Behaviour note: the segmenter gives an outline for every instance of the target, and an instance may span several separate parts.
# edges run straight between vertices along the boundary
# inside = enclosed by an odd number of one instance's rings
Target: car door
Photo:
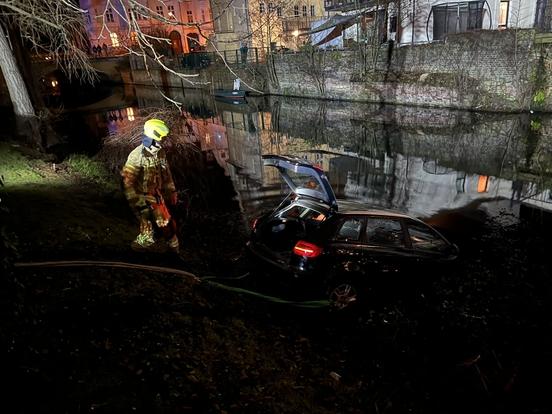
[[[359,283],[368,285],[375,288],[385,285],[393,285],[397,275],[400,271],[404,260],[403,256],[409,257],[406,245],[406,240],[403,225],[400,219],[362,215],[348,215],[340,220],[328,249],[328,256],[332,258],[332,274],[338,274],[343,278],[353,279]]]
[[[427,275],[427,277],[433,277],[438,276],[438,272],[442,271],[442,265],[456,257],[457,251],[454,245],[453,245],[434,229],[428,225],[420,221],[406,218],[405,222],[407,233],[408,243],[413,253],[418,271],[419,275]]]

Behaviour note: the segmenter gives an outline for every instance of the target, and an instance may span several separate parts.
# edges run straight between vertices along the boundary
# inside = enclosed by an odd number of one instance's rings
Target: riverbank
[[[0,332],[2,366],[8,382],[2,407],[13,413],[41,412],[254,413],[467,413],[549,412],[547,373],[552,369],[551,281],[546,240],[534,226],[500,226],[483,216],[481,230],[459,241],[463,254],[457,265],[437,283],[433,296],[424,300],[390,302],[358,314],[339,314],[325,308],[303,309],[217,288],[207,282],[195,283],[182,276],[132,269],[104,268],[8,268],[9,278],[2,278]],[[95,168],[83,160],[57,165],[23,148],[3,143],[0,147],[2,186],[2,225],[18,261],[85,259],[127,261],[177,267],[205,276],[229,276],[234,258],[240,256],[242,238],[219,225],[232,217],[203,213],[202,219],[192,214],[186,228],[184,256],[177,264],[162,256],[135,255],[128,246],[137,229],[114,176],[109,186]],[[249,288],[270,276],[266,268],[248,267],[257,280],[243,286]],[[468,218],[458,215],[454,223],[470,226]],[[230,237],[235,243],[223,250]],[[216,251],[228,253],[215,258]]]

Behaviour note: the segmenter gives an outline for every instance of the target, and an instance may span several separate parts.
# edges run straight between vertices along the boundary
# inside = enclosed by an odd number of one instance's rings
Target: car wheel
[[[331,307],[337,310],[351,309],[353,307],[358,303],[358,290],[354,284],[349,281],[339,281],[332,284],[328,290],[328,297]]]

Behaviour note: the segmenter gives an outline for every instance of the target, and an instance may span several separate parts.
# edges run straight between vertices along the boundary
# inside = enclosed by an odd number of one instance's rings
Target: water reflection
[[[173,97],[186,103],[182,119],[182,128],[194,137],[207,159],[216,162],[231,179],[241,207],[246,214],[255,214],[261,209],[272,206],[286,189],[281,182],[276,170],[262,167],[261,155],[270,153],[297,155],[322,166],[329,174],[330,180],[338,197],[358,200],[372,207],[396,209],[418,217],[428,218],[444,210],[456,210],[472,206],[483,208],[490,215],[520,215],[520,204],[529,209],[552,210],[551,186],[549,182],[551,137],[546,131],[550,128],[550,119],[530,119],[528,115],[479,114],[441,109],[425,109],[273,97],[267,98],[250,98],[243,104],[215,100],[207,94],[189,90],[173,90]],[[156,90],[143,87],[135,90],[136,106],[116,110],[114,115],[108,115],[107,129],[112,133],[123,122],[131,122],[139,109],[161,106],[162,102]]]

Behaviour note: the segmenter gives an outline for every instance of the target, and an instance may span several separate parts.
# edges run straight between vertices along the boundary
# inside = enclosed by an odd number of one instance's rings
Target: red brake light
[[[304,241],[298,241],[293,249],[293,253],[299,256],[310,258],[316,258],[322,253],[323,249],[317,245]]]

